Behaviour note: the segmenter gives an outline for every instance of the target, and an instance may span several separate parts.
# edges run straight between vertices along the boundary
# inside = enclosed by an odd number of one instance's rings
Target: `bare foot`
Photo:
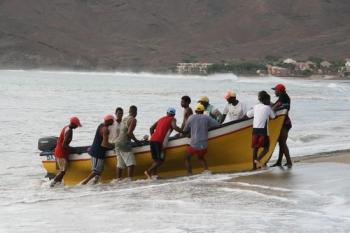
[[[258,169],[262,167],[262,163],[261,165],[260,161],[256,160],[254,160],[255,165],[256,163],[256,168]]]
[[[145,171],[144,172],[145,176],[146,174],[147,179],[151,179],[151,175],[149,174],[147,170]]]

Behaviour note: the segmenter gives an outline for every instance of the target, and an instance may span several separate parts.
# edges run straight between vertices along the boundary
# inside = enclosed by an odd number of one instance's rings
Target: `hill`
[[[301,59],[311,56],[323,57],[327,59],[338,59],[350,56],[350,0],[235,0],[149,0],[145,1],[135,0],[17,0],[0,0],[0,67],[9,69],[18,68],[71,69],[168,71],[178,62],[185,61],[212,62],[250,60],[262,60],[268,55],[280,56]]]

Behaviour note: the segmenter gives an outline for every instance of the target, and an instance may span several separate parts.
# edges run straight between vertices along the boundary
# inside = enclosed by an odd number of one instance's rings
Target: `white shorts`
[[[68,159],[64,158],[56,158],[56,160],[57,168],[62,172],[66,172],[68,168]]]
[[[131,151],[129,152],[125,152],[121,151],[117,148],[115,148],[115,150],[117,157],[117,167],[123,169],[130,166],[135,165],[136,165],[135,157],[133,153]]]

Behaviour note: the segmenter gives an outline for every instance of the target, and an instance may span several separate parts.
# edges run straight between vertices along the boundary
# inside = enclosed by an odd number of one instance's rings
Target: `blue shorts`
[[[101,174],[104,168],[104,159],[101,158],[91,157],[92,168],[92,172],[93,170],[94,174],[99,175]]]

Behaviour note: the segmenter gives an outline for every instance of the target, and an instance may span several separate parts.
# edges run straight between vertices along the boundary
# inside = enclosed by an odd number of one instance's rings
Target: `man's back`
[[[253,117],[254,116],[253,124],[253,128],[266,128],[267,130],[267,125],[270,117],[273,118],[275,118],[275,114],[269,105],[260,104],[256,104],[253,109],[247,112],[247,116],[249,117]]]
[[[208,144],[208,129],[211,127],[218,125],[218,123],[210,117],[206,115],[202,114],[196,114],[191,116],[190,117],[186,125],[184,131],[186,131],[190,130],[191,136],[191,141],[190,143],[191,147],[198,149],[203,149],[207,148]]]

